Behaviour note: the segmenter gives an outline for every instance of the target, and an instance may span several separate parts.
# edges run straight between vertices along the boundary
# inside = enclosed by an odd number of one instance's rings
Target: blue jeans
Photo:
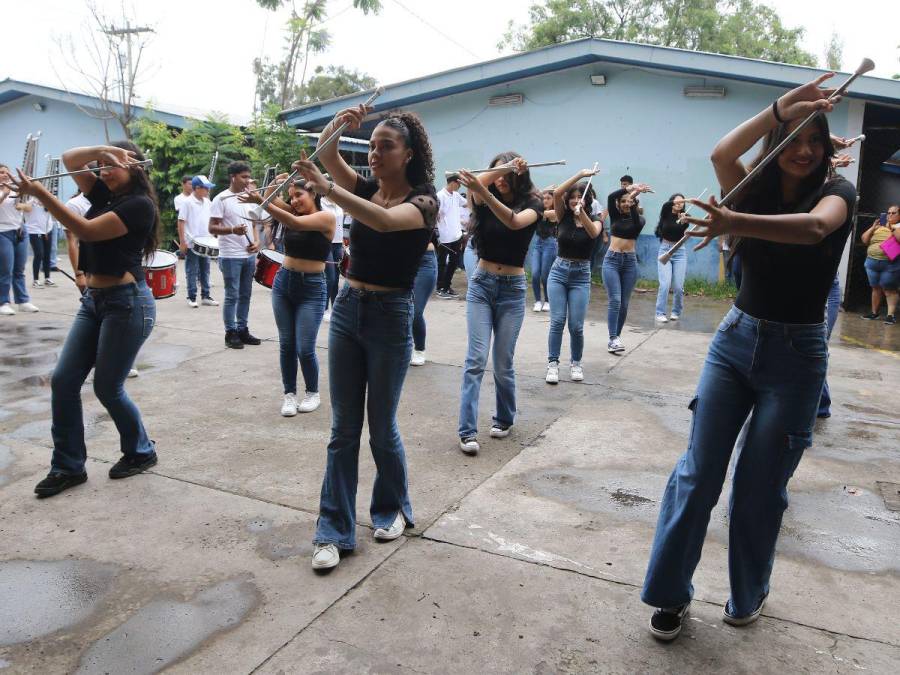
[[[602,272],[602,265],[605,254],[609,247],[609,241],[603,242],[602,232],[594,241],[592,252],[591,263],[590,267],[592,276],[596,273],[596,269],[599,263]]]
[[[657,260],[659,284],[656,306],[656,315],[665,315],[668,301],[669,290],[674,284],[674,296],[671,314],[681,316],[683,309],[684,283],[687,263],[687,250],[682,246],[665,265]],[[662,255],[671,249],[675,244],[662,240],[659,247],[658,255]]]
[[[358,456],[364,416],[369,421],[370,445],[376,468],[370,511],[375,528],[388,528],[401,510],[410,526],[414,523],[409,497],[405,452],[396,419],[397,409],[412,350],[411,329],[413,305],[411,291],[372,292],[355,289],[346,284],[338,294],[331,316],[328,353],[330,380],[330,397],[333,414],[331,437],[327,451],[326,471],[321,492],[315,543],[331,543],[346,551],[355,548],[355,508],[358,477]]]
[[[636,253],[624,253],[607,250],[602,269],[603,282],[608,296],[608,329],[610,339],[620,336],[625,323],[630,297],[637,280]]]
[[[584,346],[583,327],[590,296],[591,281],[589,260],[577,261],[557,258],[553,264],[549,274],[548,289],[550,304],[550,327],[548,339],[548,361],[559,361],[564,326],[568,323],[570,339],[571,362],[581,362]]]
[[[426,342],[426,323],[424,317],[424,311],[430,297],[436,286],[437,280],[437,263],[435,251],[427,251],[423,254],[414,282],[413,290],[414,310],[414,316],[412,326],[412,331],[414,347],[417,351],[424,351]]]
[[[471,281],[472,276],[478,267],[478,256],[472,244],[472,240],[470,238],[464,251],[463,256],[464,267],[467,279],[467,283]]]
[[[836,275],[828,295],[826,304],[827,337],[830,341],[831,334],[838,317],[841,299],[841,290],[838,276]],[[831,399],[827,379],[824,383],[822,393],[819,404],[817,416],[822,417],[830,417],[830,411]]]
[[[43,266],[44,276],[49,279],[50,275],[50,245],[49,238],[44,235],[34,234],[30,234],[29,239],[33,254],[32,265],[33,279],[38,280],[41,269]]]
[[[57,267],[58,261],[58,243],[61,226],[54,220],[49,234],[50,256],[50,268]]]
[[[88,289],[84,295],[51,377],[52,438],[53,442],[52,470],[66,474],[81,474],[85,471],[86,451],[81,396],[81,388],[92,367],[94,371],[93,391],[115,424],[120,436],[120,451],[127,457],[154,453],[154,444],[148,437],[139,411],[124,389],[125,380],[141,347],[152,331],[156,318],[156,306],[151,292],[142,278],[138,283],[125,284],[106,289]]]
[[[316,337],[325,311],[326,285],[324,272],[308,273],[292,271],[282,267],[277,273],[273,284],[271,300],[279,337],[280,368],[284,393],[297,393],[297,379],[298,357],[305,385],[305,391],[312,393],[318,392],[319,367],[316,352]]]
[[[532,288],[534,296],[536,302],[543,300],[549,302],[548,287],[548,281],[550,270],[558,253],[558,240],[554,237],[542,238],[534,234],[534,245],[531,264]],[[542,287],[545,292],[541,293]]]
[[[327,294],[326,307],[329,302],[333,307],[338,290],[340,278],[340,264],[343,258],[343,243],[331,243],[331,249],[329,258],[325,268],[325,276],[327,284]]]
[[[768,591],[776,542],[784,510],[788,507],[787,484],[807,447],[811,446],[814,418],[825,375],[828,355],[825,324],[787,324],[757,320],[733,307],[722,321],[708,351],[696,393],[690,404],[693,416],[687,451],[677,462],[664,492],[641,600],[655,607],[676,607],[689,601],[693,594],[692,577],[700,557],[711,511],[719,497],[735,443],[748,414],[749,422],[735,465],[729,509],[729,571],[731,590],[731,610],[737,618],[751,614]]]
[[[195,300],[197,295],[198,277],[201,289],[202,298],[210,298],[209,278],[210,270],[210,259],[206,257],[197,255],[190,248],[186,251],[185,262],[185,274],[187,278],[187,297],[191,300]]]
[[[468,346],[462,381],[458,434],[462,438],[476,435],[479,393],[493,334],[493,365],[496,394],[496,413],[493,418],[496,424],[513,425],[517,413],[514,362],[515,347],[525,312],[526,279],[524,275],[500,276],[478,268],[472,276],[467,293]]]
[[[24,237],[21,241],[17,241],[17,232],[13,230],[0,232],[0,304],[10,303],[10,288],[12,287],[14,302],[18,304],[30,302],[25,277],[25,266],[28,254],[28,239]]]
[[[244,258],[218,258],[219,267],[223,275],[225,291],[223,305],[223,319],[226,331],[242,331],[247,329],[249,310],[256,259],[255,255]]]

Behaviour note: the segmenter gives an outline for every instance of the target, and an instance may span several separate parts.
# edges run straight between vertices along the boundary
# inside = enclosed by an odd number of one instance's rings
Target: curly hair
[[[566,213],[572,212],[569,206],[569,201],[575,193],[579,193],[580,195],[584,195],[587,189],[587,194],[583,199],[583,203],[590,207],[593,201],[597,198],[592,185],[588,186],[587,182],[582,181],[574,185],[566,191],[563,200]]]
[[[409,184],[415,188],[430,187],[433,191],[434,175],[434,163],[431,145],[421,119],[416,113],[402,111],[392,113],[375,126],[387,126],[399,132],[403,137],[407,146],[413,153],[411,161],[406,165],[406,177]]]

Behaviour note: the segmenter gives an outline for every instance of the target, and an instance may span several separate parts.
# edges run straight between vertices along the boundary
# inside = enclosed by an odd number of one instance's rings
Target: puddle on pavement
[[[313,551],[312,538],[312,532],[308,526],[298,523],[276,526],[269,520],[260,518],[250,521],[247,525],[247,530],[257,536],[256,552],[262,557],[272,561],[277,561],[295,557],[310,557]]]
[[[0,562],[0,647],[30,641],[76,624],[85,619],[93,612],[108,590],[115,573],[115,566],[87,561],[68,560],[62,561],[12,561]]]
[[[212,636],[238,626],[261,599],[255,584],[245,579],[230,579],[200,592],[192,600],[182,601],[173,599],[155,600],[141,607],[125,622],[89,647],[82,655],[77,673],[88,674],[127,673],[134,674],[155,673],[186,657]]]
[[[0,485],[6,484],[7,479],[4,475],[4,470],[12,464],[13,458],[12,452],[10,448],[4,445],[0,444]]]
[[[642,520],[655,520],[657,508],[656,500],[648,496],[661,494],[666,478],[651,473],[629,472],[617,472],[614,476],[607,471],[590,469],[563,469],[526,475],[523,480],[537,495],[567,504],[577,509],[595,513],[626,513]]]

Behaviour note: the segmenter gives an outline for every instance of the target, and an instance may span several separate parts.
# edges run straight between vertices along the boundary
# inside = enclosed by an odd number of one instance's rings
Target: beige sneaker
[[[18,310],[22,312],[31,313],[35,313],[40,311],[39,308],[30,302],[23,303],[18,303]]]
[[[374,533],[374,538],[381,541],[390,541],[398,539],[403,533],[406,526],[406,522],[402,512],[399,512],[389,528],[377,528]]]
[[[340,555],[337,546],[333,544],[316,544],[314,550],[311,563],[313,569],[327,569],[336,567],[340,561]]]

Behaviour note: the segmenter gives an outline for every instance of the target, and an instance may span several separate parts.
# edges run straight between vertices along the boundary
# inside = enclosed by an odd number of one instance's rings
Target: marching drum
[[[218,258],[219,252],[218,239],[214,236],[202,236],[194,238],[191,242],[191,249],[196,255],[209,258]]]
[[[343,254],[339,266],[340,275],[346,278],[349,267],[350,259],[349,237],[343,237]]]
[[[276,274],[281,269],[285,255],[273,250],[263,250],[258,253],[254,278],[256,282],[270,289],[273,287]]]
[[[164,299],[176,294],[176,272],[177,256],[167,251],[156,250],[145,264],[144,269],[146,281],[155,299]]]

